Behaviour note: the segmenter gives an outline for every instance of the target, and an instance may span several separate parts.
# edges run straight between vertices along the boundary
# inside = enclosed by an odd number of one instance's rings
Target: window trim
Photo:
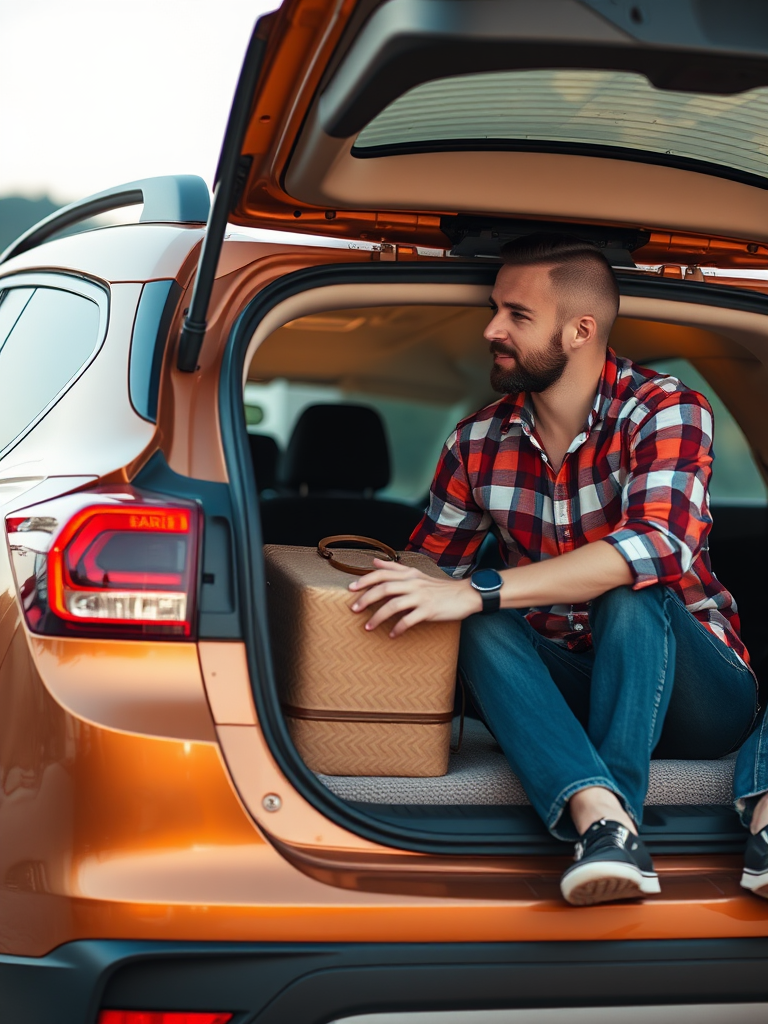
[[[17,287],[47,288],[53,290],[70,292],[95,303],[99,310],[99,322],[96,342],[90,355],[77,371],[71,376],[54,396],[32,419],[25,427],[0,450],[0,462],[29,434],[87,370],[102,348],[107,334],[109,323],[109,291],[107,286],[82,276],[52,271],[27,272],[0,278],[0,296],[4,297],[6,292]],[[0,361],[2,356],[0,349]]]

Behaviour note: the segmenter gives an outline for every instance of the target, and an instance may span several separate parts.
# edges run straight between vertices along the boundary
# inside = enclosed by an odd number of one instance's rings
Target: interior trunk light
[[[192,636],[197,585],[198,509],[194,504],[168,504],[131,489],[111,494],[73,495],[14,514],[6,519],[13,564],[28,625],[34,632],[64,635],[137,636],[161,635],[186,639]]]
[[[118,1010],[110,1009],[101,1011],[98,1020],[98,1024],[226,1024],[232,1020],[232,1014],[219,1012],[196,1012],[129,1010]]]

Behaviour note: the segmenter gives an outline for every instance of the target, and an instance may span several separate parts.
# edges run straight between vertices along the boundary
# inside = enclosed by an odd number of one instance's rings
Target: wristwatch
[[[494,613],[500,609],[500,591],[503,585],[503,579],[497,571],[489,568],[476,570],[470,577],[470,585],[481,594],[482,602],[482,614]]]

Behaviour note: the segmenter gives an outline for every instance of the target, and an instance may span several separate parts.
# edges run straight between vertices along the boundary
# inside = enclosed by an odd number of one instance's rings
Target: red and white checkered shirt
[[[428,510],[411,537],[409,548],[429,554],[448,574],[458,578],[467,574],[489,529],[496,533],[506,565],[519,566],[553,557],[600,539],[612,544],[626,559],[634,578],[633,589],[660,583],[670,588],[704,626],[748,663],[748,654],[740,638],[738,610],[731,595],[711,572],[707,539],[711,526],[708,490],[712,462],[713,413],[706,399],[674,378],[636,365],[608,350],[593,406],[582,432],[572,441],[559,472],[555,474],[536,435],[533,407],[528,393],[506,396],[459,423],[443,449],[431,489]],[[590,647],[588,605],[555,605],[529,610],[527,619],[538,632],[578,651]]]

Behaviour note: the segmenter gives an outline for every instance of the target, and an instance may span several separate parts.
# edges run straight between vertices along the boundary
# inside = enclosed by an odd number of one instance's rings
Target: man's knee
[[[593,600],[590,615],[593,626],[598,620],[609,618],[611,622],[624,621],[630,629],[640,615],[660,612],[669,593],[668,588],[660,584],[656,584],[635,590],[630,586],[621,586],[608,591]]]
[[[494,651],[510,651],[524,644],[530,646],[533,642],[532,629],[522,614],[514,610],[503,610],[489,615],[475,614],[462,621],[461,632],[461,654],[468,654],[479,649],[489,654]]]

